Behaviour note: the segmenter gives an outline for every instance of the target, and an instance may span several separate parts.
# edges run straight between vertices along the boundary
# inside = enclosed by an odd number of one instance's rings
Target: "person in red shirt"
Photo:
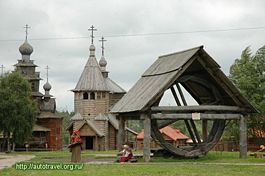
[[[119,154],[119,162],[124,163],[122,162],[127,162],[133,157],[132,150],[129,145],[125,145],[124,144],[123,149]]]
[[[68,147],[70,148],[70,152],[72,152],[71,161],[72,162],[80,162],[81,160],[81,155],[82,145],[82,141],[79,133],[81,133],[77,130],[73,130],[73,132],[70,139],[70,143]]]

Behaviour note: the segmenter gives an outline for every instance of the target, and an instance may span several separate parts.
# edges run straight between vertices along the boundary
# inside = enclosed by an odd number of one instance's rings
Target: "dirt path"
[[[0,169],[5,169],[3,168],[11,167],[13,165],[18,162],[29,160],[35,157],[34,155],[15,155],[11,156],[13,155],[0,154]]]

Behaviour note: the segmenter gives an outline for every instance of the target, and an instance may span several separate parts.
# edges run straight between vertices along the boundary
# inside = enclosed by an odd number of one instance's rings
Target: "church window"
[[[83,99],[88,99],[88,93],[86,92],[84,93],[83,94]]]
[[[90,98],[91,100],[95,100],[95,93],[93,92],[90,93]]]
[[[105,92],[102,93],[102,98],[105,98]]]

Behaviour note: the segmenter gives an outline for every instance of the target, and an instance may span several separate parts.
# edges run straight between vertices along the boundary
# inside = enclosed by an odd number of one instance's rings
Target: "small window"
[[[97,99],[100,99],[101,97],[101,93],[99,92],[97,92]]]
[[[102,93],[102,98],[105,98],[105,92]]]
[[[90,98],[91,100],[95,100],[95,93],[93,92],[90,93]]]
[[[31,90],[34,91],[35,85],[33,81],[31,84]]]
[[[86,92],[84,93],[83,94],[83,99],[88,99],[88,93]]]

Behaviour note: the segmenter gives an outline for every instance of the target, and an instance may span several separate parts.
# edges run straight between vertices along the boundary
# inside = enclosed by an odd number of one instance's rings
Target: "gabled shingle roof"
[[[220,92],[220,96],[222,96],[223,100],[219,105],[223,105],[238,106],[247,109],[248,112],[256,112],[256,109],[245,99],[234,85],[221,70],[219,65],[209,56],[203,48],[202,46],[166,55],[161,56],[148,68],[137,82],[120,101],[117,102],[111,110],[112,113],[125,113],[146,111],[152,107],[154,103],[160,99],[164,92],[177,82],[180,82],[185,88],[199,104],[207,104],[213,97],[207,90],[195,83],[191,81],[181,81],[181,76],[188,76],[193,75],[197,76],[201,79],[207,79],[206,83],[211,83]]]

